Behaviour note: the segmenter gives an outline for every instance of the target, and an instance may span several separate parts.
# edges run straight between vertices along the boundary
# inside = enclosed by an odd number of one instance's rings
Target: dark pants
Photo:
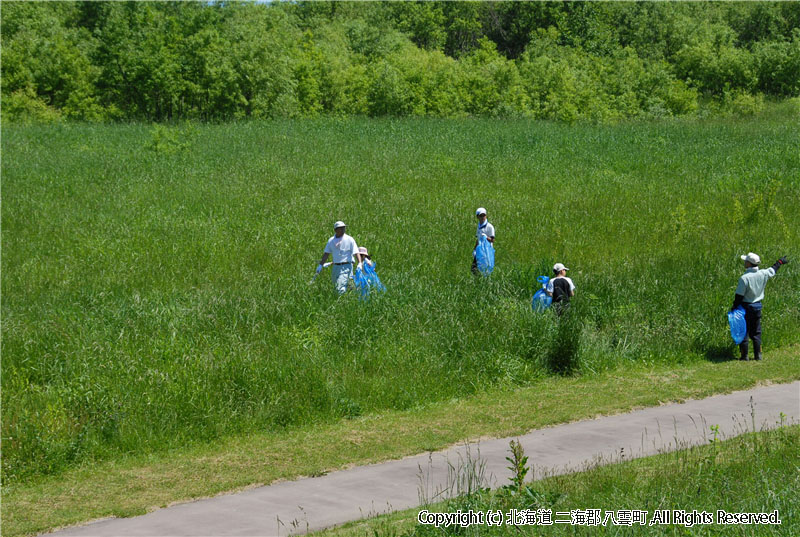
[[[748,355],[748,336],[753,342],[754,357],[757,361],[761,359],[761,323],[762,305],[759,301],[754,303],[744,303],[743,306],[745,310],[745,319],[747,330],[747,336],[739,346],[742,359],[747,359]]]
[[[478,269],[477,259],[475,255],[473,257],[472,263],[471,270],[474,275],[480,275],[480,273]]]
[[[557,316],[561,316],[563,314],[568,311],[569,305],[569,297],[560,299],[562,300],[552,302],[552,307]]]

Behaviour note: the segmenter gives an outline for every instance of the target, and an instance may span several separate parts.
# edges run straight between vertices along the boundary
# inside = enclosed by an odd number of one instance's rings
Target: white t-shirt
[[[325,247],[324,252],[332,255],[333,263],[351,263],[354,256],[358,251],[358,248],[354,239],[345,233],[341,238],[334,236],[330,238]]]
[[[476,233],[476,237],[479,241],[482,235],[486,235],[487,238],[495,238],[495,230],[492,224],[487,221],[483,224],[478,224],[477,232]]]

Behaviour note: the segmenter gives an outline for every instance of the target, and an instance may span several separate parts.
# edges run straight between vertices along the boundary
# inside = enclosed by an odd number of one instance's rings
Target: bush
[[[724,94],[721,108],[731,115],[736,116],[753,116],[761,113],[764,109],[764,96],[761,94],[752,95],[741,91],[731,91]]]
[[[728,88],[740,88],[744,90],[751,90],[756,86],[757,80],[754,61],[752,55],[746,50],[728,46],[716,47],[710,43],[702,43],[694,45],[686,46],[675,55],[675,66],[678,77],[689,81],[702,92],[707,92],[719,96]]]
[[[407,115],[412,107],[408,98],[406,83],[398,69],[387,60],[381,60],[371,65],[368,72],[370,83],[368,93],[368,111],[370,116],[398,116]]]
[[[758,78],[758,89],[766,93],[778,96],[800,96],[800,29],[795,29],[791,41],[761,42],[755,44],[753,50]]]
[[[2,117],[4,122],[11,122],[24,124],[37,123],[51,123],[61,120],[61,115],[58,110],[47,105],[41,98],[37,97],[32,89],[28,88],[15,91],[9,95],[3,97],[2,110]]]

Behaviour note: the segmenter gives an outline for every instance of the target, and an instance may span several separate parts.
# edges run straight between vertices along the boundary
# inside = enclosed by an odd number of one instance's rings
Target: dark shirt
[[[570,286],[568,280],[565,278],[556,278],[552,280],[553,286],[553,303],[563,302],[569,302],[570,298]]]

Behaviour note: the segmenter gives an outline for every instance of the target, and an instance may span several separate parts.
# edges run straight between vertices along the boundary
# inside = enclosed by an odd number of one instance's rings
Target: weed
[[[524,454],[524,450],[520,442],[515,440],[510,440],[510,456],[505,459],[511,464],[508,468],[512,474],[510,479],[511,483],[511,488],[516,491],[521,491],[524,485],[526,476],[529,470],[527,466],[528,457]]]

